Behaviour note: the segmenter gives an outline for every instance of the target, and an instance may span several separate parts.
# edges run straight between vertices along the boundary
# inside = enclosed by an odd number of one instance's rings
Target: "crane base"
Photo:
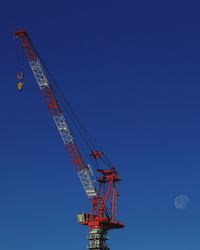
[[[106,241],[108,240],[107,231],[103,229],[98,229],[94,228],[96,229],[90,229],[89,234],[88,240],[89,240],[88,246],[88,250],[110,250],[110,248],[107,244]]]

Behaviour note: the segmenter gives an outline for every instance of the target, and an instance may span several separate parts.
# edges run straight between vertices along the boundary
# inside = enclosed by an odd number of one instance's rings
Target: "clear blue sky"
[[[200,31],[199,1],[146,1],[108,1],[87,0],[61,1],[19,1],[3,1],[1,8],[0,26],[1,82],[0,100],[1,110],[0,137],[1,141],[0,168],[0,250],[77,250],[86,248],[86,229],[76,223],[76,213],[89,209],[88,202],[47,109],[31,72],[26,64],[24,89],[22,93],[18,92],[16,79],[18,42],[12,39],[12,32],[16,29],[23,27],[27,29],[42,58],[81,119],[116,165],[122,177],[119,218],[125,222],[126,226],[124,230],[110,232],[112,250],[128,249],[133,250],[200,250],[200,153]],[[176,210],[173,203],[174,197],[183,193],[189,196],[191,202],[186,209],[181,211]]]

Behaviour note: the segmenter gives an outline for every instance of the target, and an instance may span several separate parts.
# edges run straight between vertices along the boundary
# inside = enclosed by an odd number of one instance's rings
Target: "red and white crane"
[[[71,131],[70,125],[64,113],[61,109],[61,104],[55,93],[54,88],[53,81],[46,69],[39,55],[33,45],[26,30],[18,30],[15,34],[16,37],[20,39],[22,45],[30,66],[51,114],[65,146],[67,150],[84,189],[90,201],[92,208],[89,213],[78,213],[78,222],[83,225],[87,225],[89,229],[89,234],[88,241],[89,239],[88,249],[95,250],[108,250],[110,249],[106,242],[107,240],[107,234],[110,229],[124,228],[124,224],[117,220],[117,199],[119,195],[118,187],[121,179],[115,167],[111,165],[106,169],[95,169],[99,174],[95,181],[92,169],[89,164],[86,163],[80,151],[76,140]],[[104,160],[104,154],[99,151],[93,149],[88,153],[95,161]]]

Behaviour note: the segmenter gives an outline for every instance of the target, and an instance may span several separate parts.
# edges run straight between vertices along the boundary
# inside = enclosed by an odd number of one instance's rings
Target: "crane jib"
[[[85,163],[81,155],[72,135],[69,127],[62,111],[56,98],[47,75],[37,53],[32,44],[25,30],[20,32],[16,32],[16,36],[20,38],[23,47],[31,68],[44,98],[47,104],[47,106],[50,111],[52,115],[57,128],[63,141],[66,146],[67,150],[69,153],[73,164],[76,170],[85,191],[89,199],[97,195],[96,194],[93,178],[92,180],[91,176],[91,172],[88,167]]]

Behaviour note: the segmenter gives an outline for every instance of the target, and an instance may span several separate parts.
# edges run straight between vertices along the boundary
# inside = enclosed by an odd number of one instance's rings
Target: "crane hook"
[[[16,74],[18,81],[19,79],[17,86],[20,92],[23,88],[23,84],[24,86],[23,81],[24,73],[22,72],[18,72],[17,75]]]

